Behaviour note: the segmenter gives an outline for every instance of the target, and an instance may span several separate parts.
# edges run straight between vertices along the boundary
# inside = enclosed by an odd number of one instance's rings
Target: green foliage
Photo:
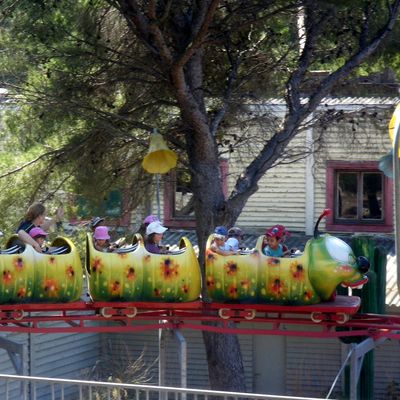
[[[84,197],[96,207],[100,199],[112,190],[131,190],[132,207],[142,202],[144,193],[134,190],[139,182],[146,188],[152,179],[141,170],[140,163],[147,145],[146,132],[136,132],[136,120],[130,120],[132,99],[138,93],[135,74],[126,74],[121,67],[120,52],[129,58],[136,50],[131,41],[120,44],[126,28],[121,24],[121,18],[102,1],[20,1],[8,20],[7,26],[0,31],[0,42],[5,46],[0,63],[2,81],[19,95],[12,100],[12,107],[4,117],[5,128],[1,134],[3,141],[3,150],[0,159],[1,171],[8,171],[42,155],[38,161],[26,168],[1,180],[0,217],[14,225],[16,218],[9,215],[11,205],[21,213],[33,199],[46,199],[55,196],[58,202],[64,201],[62,192],[73,192]]]
[[[126,189],[130,192],[132,209],[144,201],[144,194],[151,184],[151,176],[143,172],[140,165],[147,148],[148,135],[154,126],[158,127],[182,160],[187,160],[191,143],[185,143],[184,132],[191,128],[172,88],[170,73],[152,47],[150,37],[146,43],[133,33],[117,2],[102,0],[18,0],[4,0],[0,5],[3,21],[0,31],[0,84],[10,89],[9,109],[4,118],[4,127],[0,134],[2,141],[0,160],[0,189],[0,219],[15,221],[15,217],[8,218],[12,204],[19,215],[33,199],[53,199],[57,202],[63,201],[61,192],[73,192],[88,199],[91,208],[110,191]],[[276,132],[278,124],[265,113],[257,114],[247,106],[249,102],[261,104],[267,96],[286,96],[288,81],[299,68],[301,41],[298,28],[299,1],[290,0],[237,2],[228,0],[221,2],[202,48],[198,69],[202,78],[196,79],[187,72],[185,79],[198,104],[204,104],[206,120],[210,121],[224,109],[224,115],[215,138],[220,152],[234,151],[255,155]],[[303,2],[305,16],[304,26],[312,40],[309,64],[300,88],[306,92],[312,84],[312,70],[333,70],[342,66],[349,57],[378,32],[387,15],[386,2],[355,1]],[[191,44],[192,22],[197,11],[190,1],[174,1],[166,8],[166,2],[157,2],[155,23],[159,27],[173,59],[178,59]],[[359,69],[360,75],[389,66],[399,68],[398,42],[394,34],[369,64]],[[255,133],[254,124],[262,126],[263,134]],[[146,2],[138,1],[139,7],[146,9]],[[36,159],[29,167],[21,168],[27,162]],[[14,169],[20,172],[8,175]]]

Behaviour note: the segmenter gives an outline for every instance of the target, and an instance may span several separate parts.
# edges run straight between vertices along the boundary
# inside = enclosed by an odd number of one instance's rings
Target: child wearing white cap
[[[159,221],[153,221],[147,226],[146,230],[146,234],[145,247],[150,253],[159,254],[164,254],[168,251],[160,247],[160,245],[164,232],[169,228],[163,227]]]

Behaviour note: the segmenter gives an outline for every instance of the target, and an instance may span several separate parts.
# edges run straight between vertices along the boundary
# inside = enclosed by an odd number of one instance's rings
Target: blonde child
[[[223,226],[218,226],[215,228],[213,240],[211,244],[210,249],[214,252],[221,255],[231,255],[238,254],[238,251],[232,250],[230,250],[226,244],[226,243],[228,232],[227,228]]]

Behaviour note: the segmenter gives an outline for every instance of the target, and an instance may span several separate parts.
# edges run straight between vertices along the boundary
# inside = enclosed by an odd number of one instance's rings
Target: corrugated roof
[[[377,106],[381,105],[386,106],[392,106],[397,105],[400,101],[400,97],[326,97],[321,100],[319,107],[320,108],[327,106]],[[249,103],[249,105],[260,106],[277,105],[282,106],[286,105],[285,99],[270,98],[265,100],[262,104]],[[302,103],[306,103],[308,99],[303,97],[301,100]]]

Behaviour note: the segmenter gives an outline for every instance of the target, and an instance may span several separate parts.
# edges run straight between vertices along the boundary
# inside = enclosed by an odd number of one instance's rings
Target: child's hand
[[[42,253],[42,249],[40,245],[38,244],[40,243],[34,242],[36,243],[31,246],[37,251],[37,252]]]

